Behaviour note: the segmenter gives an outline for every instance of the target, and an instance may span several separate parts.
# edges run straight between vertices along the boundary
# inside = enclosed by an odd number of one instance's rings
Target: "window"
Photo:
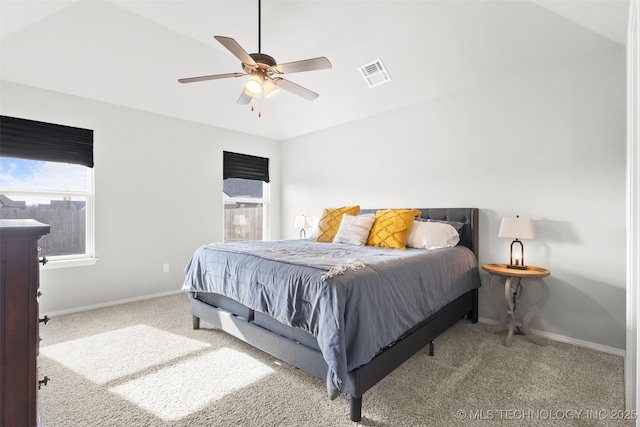
[[[224,152],[223,163],[223,176],[224,242],[235,241],[264,240],[268,238],[268,215],[269,193],[268,159],[260,157],[228,152]]]
[[[51,225],[51,232],[39,241],[40,253],[52,261],[75,260],[93,258],[93,132],[89,130],[1,116],[0,133],[2,140],[2,149],[0,157],[0,219],[33,219]],[[73,265],[68,262],[60,265]]]

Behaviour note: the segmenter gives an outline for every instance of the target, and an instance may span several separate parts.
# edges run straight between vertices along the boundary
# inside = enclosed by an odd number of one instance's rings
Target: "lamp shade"
[[[249,94],[250,95],[255,97],[259,97],[262,91],[263,77],[259,74],[253,74],[251,78],[246,82],[245,87]]]
[[[297,215],[295,218],[293,227],[296,228],[307,228],[311,227],[311,222],[310,217],[303,215]]]
[[[499,238],[526,239],[531,240],[536,239],[534,223],[531,218],[510,217],[506,217],[502,219],[498,235]]]
[[[262,89],[264,90],[265,96],[266,97],[270,97],[277,93],[279,89],[274,83],[272,79],[268,78],[265,78],[262,84]]]
[[[246,225],[247,223],[245,215],[234,215],[233,218],[232,224],[235,225]]]

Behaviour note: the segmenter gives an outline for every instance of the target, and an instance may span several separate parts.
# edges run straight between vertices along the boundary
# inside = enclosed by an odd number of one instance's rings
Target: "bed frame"
[[[361,421],[361,416],[363,394],[426,345],[429,344],[429,354],[433,356],[435,338],[465,316],[476,324],[478,320],[478,288],[464,294],[424,320],[395,343],[379,352],[370,362],[349,372],[342,391],[349,395],[351,421]],[[233,307],[224,309],[191,297],[190,304],[194,329],[200,329],[200,319],[273,356],[325,381],[328,367],[320,351],[302,343],[294,335],[281,333],[283,329],[295,329],[278,323],[279,327],[267,329],[264,322],[256,322],[254,311],[229,300],[242,308],[240,312]],[[463,222],[464,226],[460,244],[470,248],[478,259],[478,208],[448,208],[440,209],[426,208],[421,210],[422,218]],[[361,210],[361,213],[376,212],[372,210]]]

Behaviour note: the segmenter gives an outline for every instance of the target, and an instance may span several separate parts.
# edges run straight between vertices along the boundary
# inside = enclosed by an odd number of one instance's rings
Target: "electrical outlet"
[[[165,273],[168,273],[169,271],[169,265],[168,263],[164,263],[162,267],[162,271]]]

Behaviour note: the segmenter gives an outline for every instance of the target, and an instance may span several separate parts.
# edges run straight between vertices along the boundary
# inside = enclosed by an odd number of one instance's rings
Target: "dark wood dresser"
[[[38,240],[50,231],[50,227],[34,220],[0,220],[0,427],[29,427],[36,426],[38,422],[37,397],[39,383],[37,365],[39,338],[38,328],[40,323],[38,304],[39,273]]]

